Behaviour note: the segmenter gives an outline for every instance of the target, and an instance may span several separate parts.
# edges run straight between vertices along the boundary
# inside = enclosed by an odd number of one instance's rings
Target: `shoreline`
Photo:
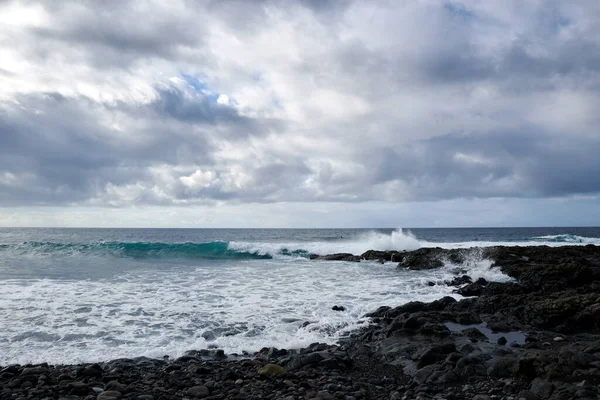
[[[458,266],[456,282],[449,282],[464,298],[458,301],[448,296],[430,303],[410,302],[397,307],[381,307],[366,315],[374,323],[355,332],[335,345],[315,344],[305,349],[292,350],[264,349],[248,359],[226,360],[218,350],[192,351],[174,360],[140,358],[115,360],[93,364],[51,366],[47,364],[0,367],[1,398],[48,399],[68,398],[99,399],[122,398],[140,400],[194,398],[225,399],[229,398],[342,399],[491,399],[597,399],[600,377],[600,246],[538,246],[492,247],[465,249],[426,248],[403,252],[367,252],[362,255],[340,254],[310,257],[317,260],[371,261],[396,262],[399,268],[418,270],[442,267],[444,259]],[[515,281],[502,283],[473,280],[460,274],[460,265],[466,263],[476,251],[477,256],[492,259],[493,265]],[[510,334],[522,334],[522,340],[511,340]]]

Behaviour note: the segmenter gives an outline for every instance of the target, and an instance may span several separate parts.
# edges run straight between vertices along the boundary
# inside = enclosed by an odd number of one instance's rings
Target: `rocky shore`
[[[457,277],[445,283],[428,282],[455,286],[456,293],[464,297],[459,301],[447,296],[431,303],[412,302],[394,307],[383,307],[367,315],[374,323],[354,333],[336,345],[316,344],[300,350],[264,349],[253,355],[226,355],[217,350],[191,351],[176,360],[139,358],[80,365],[12,365],[0,367],[0,399],[135,399],[139,400],[164,399],[462,399],[476,400],[598,399],[600,380],[600,246],[569,246],[553,248],[541,247],[497,247],[449,250],[429,248],[408,252],[386,252],[370,251],[363,254],[311,255],[314,260],[376,261],[389,263],[390,267],[417,270],[452,266]],[[504,283],[472,280],[461,267],[474,257],[492,260],[492,265],[514,279]]]

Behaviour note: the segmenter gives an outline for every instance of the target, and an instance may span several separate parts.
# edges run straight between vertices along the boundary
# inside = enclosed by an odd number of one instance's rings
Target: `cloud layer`
[[[463,198],[541,198],[599,194],[600,184],[600,4],[596,1],[565,2],[553,1],[514,2],[444,1],[403,2],[317,1],[140,2],[134,0],[105,3],[3,1],[0,10],[0,207],[27,206],[124,207],[134,205],[166,206],[290,202],[362,202],[445,201]]]

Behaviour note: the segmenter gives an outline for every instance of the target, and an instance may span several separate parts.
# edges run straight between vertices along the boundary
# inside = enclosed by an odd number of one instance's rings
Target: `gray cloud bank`
[[[54,205],[125,206],[134,204],[177,205],[228,203],[418,201],[497,197],[528,198],[598,194],[600,185],[600,6],[597,1],[521,3],[503,2],[314,2],[143,2],[46,2],[0,2],[0,52],[0,206]]]

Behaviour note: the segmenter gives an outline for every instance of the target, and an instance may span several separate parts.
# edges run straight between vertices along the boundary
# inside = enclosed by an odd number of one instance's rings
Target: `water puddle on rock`
[[[474,328],[480,331],[487,338],[490,343],[496,343],[500,337],[504,337],[507,341],[506,345],[509,346],[512,344],[516,344],[521,345],[525,344],[525,339],[526,337],[523,331],[499,332],[494,332],[489,328],[487,327],[487,323],[465,325],[451,322],[444,323],[451,332],[461,332],[469,328]]]

